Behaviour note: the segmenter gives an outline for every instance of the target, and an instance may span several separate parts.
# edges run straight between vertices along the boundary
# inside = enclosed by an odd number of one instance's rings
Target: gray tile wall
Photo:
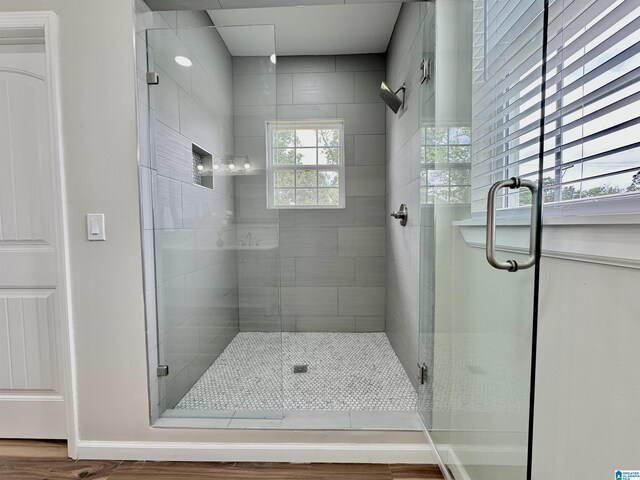
[[[172,408],[214,361],[238,331],[238,261],[234,246],[237,231],[233,220],[235,184],[230,177],[216,177],[213,191],[192,184],[192,142],[221,158],[233,154],[232,59],[215,29],[181,29],[185,27],[212,26],[205,12],[151,12],[137,1],[137,50],[139,97],[140,164],[145,256],[145,282],[152,413],[154,419],[166,408]],[[163,28],[149,33],[151,68],[160,74],[160,83],[148,90],[143,76],[147,70],[145,28]],[[157,381],[154,362],[157,358],[170,366],[169,376]],[[175,55],[185,55],[193,61],[192,68],[181,67],[174,62]],[[219,238],[226,243],[221,249],[218,245]]]
[[[238,258],[238,275],[240,315],[240,331],[281,331],[280,295],[278,211],[266,209],[265,144],[265,121],[276,117],[276,76],[275,65],[266,57],[233,57],[233,80],[235,151],[237,155],[249,155],[252,174],[235,177],[236,190],[235,197],[237,216],[237,236],[240,243],[244,242],[247,247],[240,247]]]
[[[420,95],[419,69],[422,53],[421,21],[426,11],[424,1],[403,4],[387,53],[387,77],[392,88],[397,88],[404,83],[408,84],[404,107],[396,115],[388,108],[386,115],[386,134],[387,207],[389,211],[397,209],[401,203],[407,204],[409,211],[409,221],[407,227],[401,227],[397,220],[386,217],[387,248],[386,270],[387,280],[386,330],[389,339],[412,382],[416,383],[415,366],[418,359],[418,345],[420,296],[420,241],[419,164]]]
[[[257,169],[265,169],[264,120],[281,120],[327,118],[345,118],[346,208],[338,210],[266,210],[265,175],[238,178],[236,198],[239,225],[253,230],[278,228],[280,262],[274,264],[265,260],[271,253],[263,253],[262,265],[265,273],[264,288],[269,288],[274,275],[278,275],[281,287],[279,305],[264,305],[270,314],[240,309],[240,329],[260,331],[282,328],[289,331],[385,331],[385,216],[385,142],[385,108],[376,92],[385,75],[385,55],[348,55],[342,56],[278,57],[275,84],[260,77],[274,72],[274,66],[256,58],[234,58],[234,98],[241,103],[236,106],[235,147],[237,154],[248,153]],[[254,194],[239,196],[240,186],[253,189]],[[256,296],[253,302],[268,301],[269,296]],[[244,303],[242,284],[246,280],[241,277],[240,303]]]
[[[377,94],[378,88],[385,75],[385,55],[352,55],[347,56],[297,57],[279,57],[277,66],[278,80],[277,112],[279,120],[332,117],[345,119],[346,164],[346,208],[342,210],[296,210],[282,214],[290,216],[290,222],[280,224],[280,243],[282,260],[289,269],[282,276],[281,314],[288,319],[283,328],[296,331],[383,331],[385,323],[385,277],[384,273],[385,239],[384,221],[385,215],[385,122],[384,105]]]

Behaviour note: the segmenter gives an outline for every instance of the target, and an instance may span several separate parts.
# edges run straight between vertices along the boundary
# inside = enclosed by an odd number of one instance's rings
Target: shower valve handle
[[[390,214],[390,216],[396,219],[400,220],[400,222],[401,226],[405,226],[407,225],[408,217],[408,209],[405,203],[401,204],[399,210]]]

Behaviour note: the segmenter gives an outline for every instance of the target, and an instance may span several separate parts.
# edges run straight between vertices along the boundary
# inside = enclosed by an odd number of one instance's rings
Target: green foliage
[[[317,205],[317,189],[296,189],[296,205]]]
[[[318,171],[318,187],[339,187],[339,171]]]
[[[294,182],[294,170],[276,170],[275,173],[275,187],[294,187],[295,183]]]
[[[296,173],[296,187],[317,187],[317,170],[298,170]]]
[[[329,206],[334,205],[339,205],[339,190],[336,188],[322,188],[318,190],[318,205],[325,205]]]

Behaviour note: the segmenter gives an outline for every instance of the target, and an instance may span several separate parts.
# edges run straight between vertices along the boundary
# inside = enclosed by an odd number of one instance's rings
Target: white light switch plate
[[[102,241],[106,240],[105,227],[105,218],[104,214],[87,214],[87,237],[89,241]]]

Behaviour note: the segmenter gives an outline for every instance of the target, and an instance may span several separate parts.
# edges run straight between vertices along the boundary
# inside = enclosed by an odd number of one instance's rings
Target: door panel
[[[426,363],[429,377],[419,389],[420,413],[449,479],[494,480],[525,480],[529,478],[527,458],[530,439],[530,402],[534,337],[537,261],[528,262],[538,238],[533,226],[539,218],[537,185],[539,181],[539,127],[541,118],[543,2],[538,0],[510,1],[444,0],[431,3],[423,25],[423,57],[432,61],[432,76],[422,84],[421,141],[420,170],[422,175],[421,192],[422,269],[421,282],[420,362]],[[499,182],[508,188],[495,189],[495,202],[487,202],[493,185]],[[486,212],[495,211],[495,237],[487,236],[494,224]],[[513,177],[522,178],[523,182],[508,180]]]
[[[47,85],[45,75],[46,60],[44,45],[0,45],[0,412],[1,436],[11,438],[66,438],[66,419],[59,357],[61,337],[58,296],[59,279],[54,206],[58,200],[54,196]]]

